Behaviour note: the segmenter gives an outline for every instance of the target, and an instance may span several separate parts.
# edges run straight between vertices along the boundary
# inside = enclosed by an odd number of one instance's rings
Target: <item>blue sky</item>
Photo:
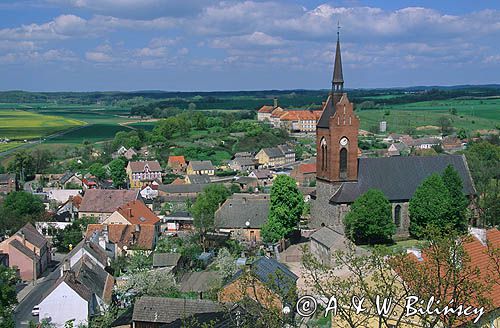
[[[347,88],[500,83],[500,1],[464,1],[460,0],[420,1],[383,1],[255,0],[249,1],[215,0],[0,0],[0,91],[17,89],[41,91],[147,90],[211,91],[216,90],[311,89],[330,87],[337,21],[340,20],[344,76]]]

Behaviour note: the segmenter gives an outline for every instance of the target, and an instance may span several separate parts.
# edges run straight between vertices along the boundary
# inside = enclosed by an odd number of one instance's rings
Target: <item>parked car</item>
[[[39,306],[40,305],[35,305],[32,310],[32,312],[31,312],[33,316],[38,316],[40,311]]]

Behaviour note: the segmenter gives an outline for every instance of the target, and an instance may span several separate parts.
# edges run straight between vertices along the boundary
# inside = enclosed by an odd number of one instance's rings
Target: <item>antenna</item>
[[[337,26],[337,38],[339,41],[340,30],[341,26],[340,25],[340,21],[338,21]]]

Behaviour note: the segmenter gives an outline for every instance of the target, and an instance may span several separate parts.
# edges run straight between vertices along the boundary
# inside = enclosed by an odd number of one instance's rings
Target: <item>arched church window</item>
[[[321,166],[323,171],[327,169],[328,165],[328,155],[326,139],[322,137],[320,145],[321,146],[322,162]]]
[[[345,148],[341,148],[340,153],[340,177],[342,178],[346,178],[347,176],[347,149]]]
[[[399,227],[401,223],[401,206],[397,204],[394,210],[394,222],[397,228],[398,227]]]

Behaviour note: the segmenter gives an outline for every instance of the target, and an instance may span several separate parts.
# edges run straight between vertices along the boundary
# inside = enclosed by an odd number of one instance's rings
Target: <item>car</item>
[[[39,305],[35,305],[32,310],[32,312],[31,312],[33,316],[38,316],[40,312]]]

